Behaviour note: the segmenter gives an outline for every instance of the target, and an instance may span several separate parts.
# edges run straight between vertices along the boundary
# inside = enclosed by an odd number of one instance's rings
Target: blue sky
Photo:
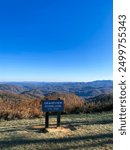
[[[105,0],[53,0],[11,0],[0,1],[0,81],[70,81],[88,81],[108,79],[112,79],[112,0],[105,1]]]

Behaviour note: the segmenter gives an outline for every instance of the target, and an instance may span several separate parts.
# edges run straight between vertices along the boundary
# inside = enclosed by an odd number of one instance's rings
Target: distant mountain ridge
[[[19,94],[24,91],[28,89],[18,86],[9,84],[0,84],[0,89],[1,91],[5,91],[13,93],[15,93]]]
[[[1,91],[5,91],[17,94],[21,94],[35,96],[43,96],[50,93],[55,92],[73,93],[81,97],[85,98],[89,98],[97,96],[103,94],[111,94],[113,91],[113,81],[111,80],[96,80],[98,81],[88,82],[0,82],[0,89]]]

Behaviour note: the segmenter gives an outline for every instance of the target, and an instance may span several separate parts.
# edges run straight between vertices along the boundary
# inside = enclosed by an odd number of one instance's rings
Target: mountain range
[[[90,98],[104,94],[111,94],[113,91],[113,81],[111,80],[96,80],[98,81],[88,82],[0,82],[0,91],[4,91],[9,92],[15,94],[25,95],[39,97],[43,97],[48,94],[50,93],[57,92],[71,93],[76,94],[76,95],[86,99],[86,98]]]
[[[113,82],[109,80],[110,81],[105,81],[83,82],[70,82],[66,83],[66,82],[59,83],[53,82],[49,83],[45,82],[1,82],[0,85],[0,120],[2,119],[7,120],[16,119],[29,118],[42,117],[44,113],[41,108],[42,108],[42,101],[46,99],[50,100],[54,100],[59,98],[63,100],[64,102],[64,113],[89,113],[94,112],[111,111],[113,108],[113,93],[112,95],[113,87]]]

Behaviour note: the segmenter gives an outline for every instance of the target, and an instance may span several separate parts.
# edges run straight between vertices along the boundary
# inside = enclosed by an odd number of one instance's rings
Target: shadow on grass
[[[42,144],[42,145],[46,144],[50,144],[54,143],[57,144],[61,144],[65,145],[67,142],[67,146],[65,147],[64,145],[62,149],[70,149],[75,148],[80,146],[80,142],[91,141],[89,140],[93,141],[92,144],[82,144],[81,147],[90,147],[101,146],[105,144],[112,144],[112,140],[113,134],[111,133],[107,133],[105,134],[100,134],[84,136],[67,137],[63,138],[55,138],[39,139],[35,139],[29,140],[31,139],[27,139],[24,137],[19,137],[18,139],[6,141],[2,140],[0,142],[0,149],[4,149],[9,148],[16,146],[22,146],[34,144]],[[92,140],[99,140],[96,143]],[[76,144],[71,144],[72,142],[76,142]],[[58,148],[56,149],[52,148],[50,149],[57,150],[58,150]],[[68,144],[69,142],[69,146]],[[79,142],[79,146],[78,144]]]
[[[67,121],[60,123],[63,125],[67,125],[67,124],[75,126],[88,125],[92,125],[96,124],[94,125],[101,124],[112,124],[113,122],[113,120],[111,119],[107,120],[95,121],[79,121],[81,120],[77,121]]]
[[[113,120],[111,119],[107,120],[109,119],[105,120],[100,120],[96,121],[92,120],[89,121],[85,120],[87,121],[83,120],[85,121],[78,120],[80,121],[76,120],[78,121],[61,121],[61,126],[65,126],[71,130],[71,131],[75,131],[76,129],[76,127],[84,125],[90,125],[105,124],[112,124],[113,122]],[[26,127],[13,128],[7,129],[7,128],[1,131],[0,132],[8,132],[21,131],[25,130],[26,131],[32,131],[41,133],[42,131],[38,129],[33,129],[29,126],[24,126]],[[49,127],[54,126],[52,127],[56,127],[56,123],[54,124],[49,124]],[[41,127],[42,125],[44,129],[44,124],[40,124]]]
[[[78,149],[89,150],[87,149],[91,148],[95,149],[95,146],[97,148],[98,147],[102,147],[100,148],[105,147],[106,144],[111,144],[111,148],[113,143],[113,142],[112,138],[111,140],[104,141],[100,141],[95,143],[87,144],[78,144],[66,146],[65,148],[61,148],[57,149],[58,148],[52,150],[67,150],[72,149],[70,150],[74,149]]]

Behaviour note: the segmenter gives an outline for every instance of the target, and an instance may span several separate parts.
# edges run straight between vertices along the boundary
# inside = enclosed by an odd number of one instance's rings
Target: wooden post
[[[45,117],[45,128],[48,128],[49,126],[49,112],[46,112]]]
[[[60,127],[60,123],[61,125],[60,121],[61,117],[61,113],[59,112],[57,112],[57,127]]]

